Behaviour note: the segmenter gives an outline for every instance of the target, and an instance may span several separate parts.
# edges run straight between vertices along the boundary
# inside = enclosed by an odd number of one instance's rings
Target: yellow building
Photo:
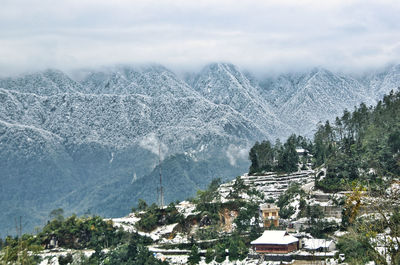
[[[261,209],[264,225],[264,227],[270,227],[272,223],[275,227],[277,227],[279,226],[279,210],[281,209],[274,204],[268,203],[266,204],[262,204],[260,207],[260,211]]]

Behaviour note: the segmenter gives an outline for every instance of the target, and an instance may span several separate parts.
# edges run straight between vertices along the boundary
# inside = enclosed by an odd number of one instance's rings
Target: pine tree
[[[188,259],[188,263],[192,265],[197,264],[199,263],[201,259],[200,256],[198,247],[195,245],[193,245],[191,249],[190,255],[189,255]]]
[[[238,241],[237,238],[231,238],[229,242],[229,261],[233,261],[238,259],[238,244],[237,246]]]
[[[215,260],[216,262],[220,263],[224,261],[226,257],[226,253],[224,244],[220,243],[217,243],[215,247],[215,257],[216,255]]]
[[[215,255],[214,250],[212,248],[208,248],[206,252],[205,258],[205,262],[208,264],[209,263],[214,259]]]

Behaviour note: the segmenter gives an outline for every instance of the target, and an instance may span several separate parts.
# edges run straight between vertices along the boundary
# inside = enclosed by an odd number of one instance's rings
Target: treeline
[[[337,117],[333,125],[328,122],[319,126],[317,131],[314,136],[313,151],[316,166],[324,164],[327,169],[326,177],[321,180],[316,182],[316,186],[323,190],[330,191],[347,190],[352,182],[356,180],[369,187],[372,191],[382,189],[383,179],[400,176],[400,91],[394,93],[393,91],[388,95],[384,96],[383,100],[379,101],[375,107],[368,107],[364,104],[362,104],[352,112],[345,110],[342,117]]]
[[[249,156],[251,163],[249,171],[250,174],[254,174],[259,173],[264,171],[291,172],[297,171],[299,162],[305,163],[305,161],[300,161],[297,153],[296,148],[300,147],[307,150],[312,148],[312,144],[311,141],[304,137],[293,134],[287,140],[283,145],[278,138],[274,145],[270,141],[266,140],[260,143],[256,142],[254,146],[250,149]]]
[[[314,167],[323,166],[327,169],[326,177],[316,181],[316,186],[321,189],[330,192],[349,189],[351,182],[357,180],[374,190],[382,187],[383,178],[400,176],[400,92],[392,92],[387,95],[373,107],[368,107],[363,103],[352,112],[345,110],[342,116],[337,118],[333,124],[328,121],[324,124],[319,125],[312,142],[303,137],[294,135],[290,136],[283,145],[278,141],[273,145],[268,141],[258,142],[252,147],[249,153],[249,158],[251,162],[249,173],[254,174],[264,171],[292,172],[298,169],[299,158],[296,153],[296,146],[307,150],[313,155],[312,162]]]
[[[105,221],[100,216],[86,217],[78,217],[74,215],[66,219],[62,215],[62,210],[58,209],[54,212],[53,220],[49,221],[37,235],[24,234],[20,237],[14,237],[8,236],[4,241],[0,240],[0,244],[3,255],[0,256],[0,263],[9,264],[36,264],[40,263],[39,252],[47,248],[59,247],[69,249],[81,250],[82,249],[94,249],[95,253],[89,257],[82,255],[79,259],[79,264],[106,264],[123,264],[168,264],[155,258],[146,246],[153,243],[152,239],[135,233],[129,233],[114,227],[111,220]],[[69,254],[65,256],[58,257],[59,264],[71,264],[76,258]],[[106,248],[111,251],[105,252],[101,251]]]

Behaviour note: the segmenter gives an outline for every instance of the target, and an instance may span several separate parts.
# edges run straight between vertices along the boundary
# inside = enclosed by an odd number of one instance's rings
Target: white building
[[[334,242],[332,240],[320,239],[304,239],[303,244],[303,248],[309,251],[325,252],[326,251],[327,252],[335,250],[336,246]]]

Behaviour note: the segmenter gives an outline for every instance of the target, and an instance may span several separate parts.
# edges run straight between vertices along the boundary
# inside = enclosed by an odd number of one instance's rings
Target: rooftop
[[[304,248],[310,250],[315,250],[321,248],[327,248],[334,242],[330,240],[320,239],[305,239],[304,242]]]
[[[286,245],[300,241],[295,236],[289,235],[286,231],[282,230],[266,230],[262,235],[262,236],[255,240],[251,242],[252,245],[259,244],[271,244],[282,245]]]
[[[260,207],[261,210],[275,209],[279,210],[279,207],[276,205],[272,203],[264,203],[266,204],[261,204]]]

